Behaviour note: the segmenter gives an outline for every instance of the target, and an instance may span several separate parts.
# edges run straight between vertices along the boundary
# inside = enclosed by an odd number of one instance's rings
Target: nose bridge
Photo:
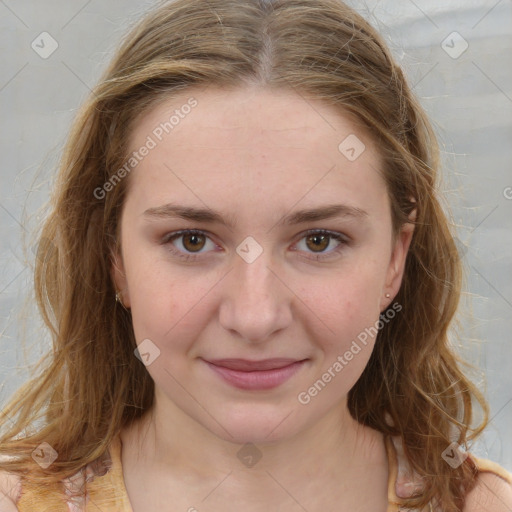
[[[276,278],[272,269],[272,263],[270,255],[270,251],[265,251],[252,260],[247,260],[242,257],[236,262],[234,272],[234,277],[239,284],[240,296],[237,298],[242,302],[251,302],[266,297],[272,297],[276,298],[275,282]]]
[[[271,336],[274,331],[284,328],[291,319],[291,313],[289,307],[290,298],[286,288],[275,275],[276,271],[272,264],[271,251],[265,251],[254,239],[246,240],[238,246],[233,270],[229,276],[220,311],[220,322],[225,329],[237,332],[240,336],[249,341],[262,341]]]

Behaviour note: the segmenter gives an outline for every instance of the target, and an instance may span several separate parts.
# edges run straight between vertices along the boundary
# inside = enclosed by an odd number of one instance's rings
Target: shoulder
[[[477,484],[467,496],[463,512],[510,512],[512,509],[512,483],[508,482],[502,477],[492,472],[479,472],[477,479]]]
[[[69,477],[65,478],[56,484],[54,488],[49,489],[47,485],[36,483],[31,477],[29,472],[22,478],[18,475],[0,469],[0,512],[49,511],[55,512],[59,511],[82,510],[88,500],[88,486],[95,480],[103,476],[109,472],[111,462],[109,450],[103,456],[88,464]]]
[[[20,477],[0,469],[0,510],[3,512],[17,512],[16,504],[18,501],[22,491],[22,486]]]
[[[62,498],[62,493],[59,494],[51,491],[45,486],[36,484],[26,477],[22,478],[18,475],[0,469],[0,512],[32,512],[37,510],[39,512],[69,512],[68,504]]]
[[[497,463],[487,459],[480,458],[472,454],[468,453],[470,463],[478,472],[475,486],[466,496],[463,512],[512,512],[512,474]],[[392,444],[388,442],[390,446],[394,446],[396,450],[390,450],[390,460],[391,468],[390,477],[395,476],[395,486],[390,486],[390,495],[392,502],[396,501],[395,496],[399,499],[408,497],[415,491],[421,490],[424,484],[423,479],[411,469],[406,458],[399,438],[391,438]]]

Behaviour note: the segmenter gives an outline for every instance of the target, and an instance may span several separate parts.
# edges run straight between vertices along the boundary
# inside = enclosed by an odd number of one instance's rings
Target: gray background
[[[478,455],[492,459],[512,471],[512,347],[510,335],[512,324],[512,175],[512,1],[423,0],[349,2],[384,35],[433,121],[442,145],[444,166],[443,189],[458,231],[459,246],[467,263],[465,293],[459,319],[462,334],[452,342],[460,354],[480,370],[470,374],[490,401],[492,424],[471,450]],[[51,189],[54,170],[68,129],[76,111],[108,62],[114,48],[128,27],[154,2],[103,0],[0,0],[0,44],[2,59],[0,74],[0,315],[0,402],[4,403],[10,395],[28,376],[24,358],[34,363],[50,345],[32,303],[22,310],[24,300],[32,294],[33,233]],[[58,43],[58,49],[44,60],[30,45],[43,32],[48,32]],[[25,353],[21,342],[25,325],[29,344]],[[22,250],[24,238],[28,249]]]

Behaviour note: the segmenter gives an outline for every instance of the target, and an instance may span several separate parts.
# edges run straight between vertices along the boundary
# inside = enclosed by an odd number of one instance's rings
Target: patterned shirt
[[[43,490],[35,488],[26,482],[21,488],[16,505],[20,512],[133,512],[128,497],[124,482],[121,460],[122,443],[119,434],[113,440],[108,451],[104,457],[86,466],[84,470],[77,472],[74,476],[64,480],[64,493],[61,497],[50,496]],[[386,436],[385,443],[389,466],[388,493],[388,505],[387,512],[404,512],[408,510],[403,507],[404,500],[396,496],[396,485],[398,473],[398,453],[401,449],[401,444],[398,438],[390,438]],[[486,459],[479,458],[471,454],[467,454],[470,463],[474,464],[479,472],[489,472],[493,473],[512,485],[512,474],[496,463]],[[415,488],[418,484],[418,479],[401,484],[401,490]],[[85,491],[80,498],[75,491],[81,490],[84,485]]]

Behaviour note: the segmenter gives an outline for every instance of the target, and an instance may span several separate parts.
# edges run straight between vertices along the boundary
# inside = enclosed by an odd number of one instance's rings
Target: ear
[[[120,295],[120,299],[125,308],[129,308],[131,305],[125,272],[123,260],[120,247],[111,250],[111,274],[116,290]]]
[[[383,311],[387,308],[399,291],[405,268],[407,254],[412,240],[414,229],[414,221],[416,217],[416,210],[414,210],[409,217],[410,221],[402,226],[394,241],[391,257],[388,267],[386,277],[385,288],[381,297],[380,310]]]

